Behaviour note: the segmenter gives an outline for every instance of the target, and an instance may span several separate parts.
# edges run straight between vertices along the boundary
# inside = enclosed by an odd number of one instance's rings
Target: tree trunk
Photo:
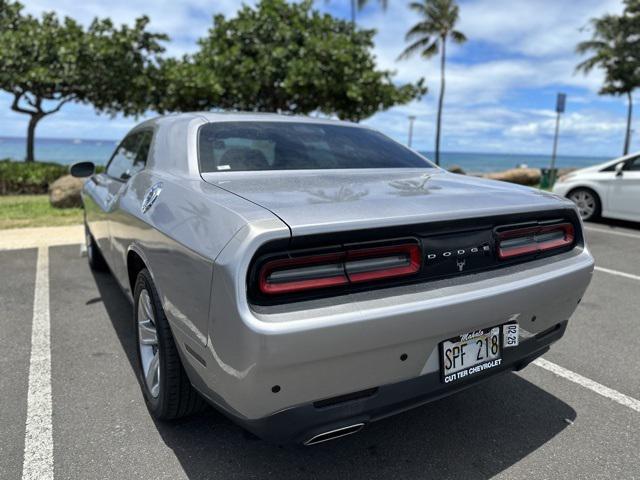
[[[42,114],[37,113],[35,114],[31,114],[30,119],[28,124],[27,137],[26,151],[26,155],[25,162],[35,162],[34,148],[35,130],[38,122],[43,118]]]
[[[632,112],[633,109],[632,94],[631,92],[627,92],[628,106],[626,131],[624,147],[623,155],[627,155],[629,153],[630,143],[631,132]]]
[[[443,101],[445,90],[445,70],[446,48],[446,37],[441,37],[441,77],[441,82],[439,96],[437,115],[437,117],[435,147],[435,159],[436,165],[440,166],[440,148],[441,126],[441,122],[443,106]]]

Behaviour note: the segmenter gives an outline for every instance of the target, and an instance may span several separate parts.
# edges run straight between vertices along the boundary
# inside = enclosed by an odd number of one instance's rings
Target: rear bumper
[[[237,271],[247,271],[235,258],[239,249],[228,249],[234,253],[230,258],[219,258],[214,273],[214,299],[211,306],[212,318],[207,346],[196,352],[202,361],[193,361],[189,354],[183,355],[192,382],[209,400],[233,415],[251,422],[297,406],[384,385],[391,385],[437,372],[439,368],[438,344],[453,336],[516,320],[523,331],[535,335],[569,319],[589,284],[593,268],[593,259],[586,248],[577,248],[571,252],[517,266],[457,278],[389,289],[382,292],[366,292],[312,303],[296,304],[294,309],[259,311],[247,306],[243,278],[238,278]]]
[[[203,346],[191,341],[176,328],[173,332],[191,382],[212,403],[257,435],[276,441],[303,441],[316,432],[339,428],[350,422],[367,423],[452,393],[499,371],[519,369],[559,338],[591,280],[594,261],[585,245],[568,252],[500,269],[416,284],[263,308],[247,303],[246,273],[257,246],[264,244],[271,232],[262,233],[253,229],[244,229],[228,244],[215,261],[207,343]],[[520,347],[504,351],[503,365],[459,383],[445,386],[440,382],[438,348],[442,341],[461,334],[517,320],[523,335]],[[319,408],[318,403],[331,401],[338,397],[376,388],[369,397]]]
[[[362,392],[362,398],[346,398],[341,402],[339,397],[333,401],[311,402],[284,410],[264,418],[253,420],[234,418],[235,421],[251,432],[266,440],[277,443],[302,443],[319,434],[357,424],[368,424],[439,399],[468,388],[500,373],[520,370],[547,351],[550,345],[562,337],[569,322],[565,321],[555,325],[550,329],[521,342],[517,348],[504,349],[502,357],[503,361],[500,366],[451,385],[442,383],[439,372],[428,373],[412,379],[382,386]]]

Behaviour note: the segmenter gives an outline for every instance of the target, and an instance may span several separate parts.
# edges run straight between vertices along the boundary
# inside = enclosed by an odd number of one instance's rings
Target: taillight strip
[[[420,270],[421,260],[421,252],[418,244],[412,243],[369,248],[351,249],[335,253],[278,259],[266,262],[261,268],[258,276],[259,288],[263,294],[280,294],[332,287],[398,277],[415,274]]]
[[[420,268],[421,259],[420,250],[417,244],[405,244],[392,246],[358,250],[351,250],[347,252],[347,260],[345,265],[345,269],[350,281],[356,283],[396,277],[414,274],[418,272]],[[358,268],[362,264],[360,259],[373,258],[380,261],[379,266],[372,265],[370,269]],[[404,256],[404,261],[400,260],[401,256]]]
[[[542,252],[568,246],[573,245],[575,238],[575,231],[573,225],[569,223],[522,228],[500,232],[498,234],[498,255],[500,259],[509,259],[514,257]],[[554,233],[559,235],[553,236]]]
[[[259,287],[262,292],[268,294],[279,294],[344,285],[348,284],[348,279],[344,270],[343,261],[345,257],[344,252],[335,253],[302,257],[279,259],[268,262],[262,267],[259,277]],[[298,277],[288,281],[282,278],[282,272],[294,271],[295,267],[328,266],[332,264],[339,265],[340,274],[331,274],[323,276],[314,276],[304,279]],[[270,277],[276,271],[280,274],[280,278],[275,278],[275,282]]]

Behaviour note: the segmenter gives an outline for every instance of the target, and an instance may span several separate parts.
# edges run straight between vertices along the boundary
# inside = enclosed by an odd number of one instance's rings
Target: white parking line
[[[640,400],[635,399],[615,390],[598,383],[583,376],[558,365],[548,361],[542,358],[538,358],[532,363],[555,374],[563,378],[567,379],[588,389],[602,396],[612,400],[637,412],[640,413]]]
[[[640,239],[640,235],[631,233],[615,231],[616,230],[610,230],[590,227],[588,226],[584,226],[585,230],[597,232],[601,233],[605,233],[615,235],[627,237]]]
[[[640,276],[619,271],[606,268],[597,266],[594,266],[595,270],[598,271],[627,278],[635,280],[640,281]]]
[[[36,480],[48,480],[53,479],[52,398],[51,391],[51,354],[50,331],[49,292],[49,264],[48,247],[38,247],[32,327],[31,348],[27,404],[27,412],[22,479]]]

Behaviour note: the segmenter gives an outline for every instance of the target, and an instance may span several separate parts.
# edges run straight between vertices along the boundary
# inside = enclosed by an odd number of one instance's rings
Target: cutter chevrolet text
[[[421,156],[370,128],[345,122],[265,114],[195,113],[155,118],[134,128],[117,147],[104,173],[94,173],[93,163],[74,164],[72,174],[88,178],[83,191],[88,259],[93,268],[109,268],[132,302],[140,383],[150,412],[159,419],[178,418],[211,404],[257,436],[276,442],[318,443],[356,432],[374,421],[458,392],[498,373],[522,369],[561,338],[590,281],[594,264],[584,240],[580,217],[573,203],[553,194],[509,184],[448,173]]]

